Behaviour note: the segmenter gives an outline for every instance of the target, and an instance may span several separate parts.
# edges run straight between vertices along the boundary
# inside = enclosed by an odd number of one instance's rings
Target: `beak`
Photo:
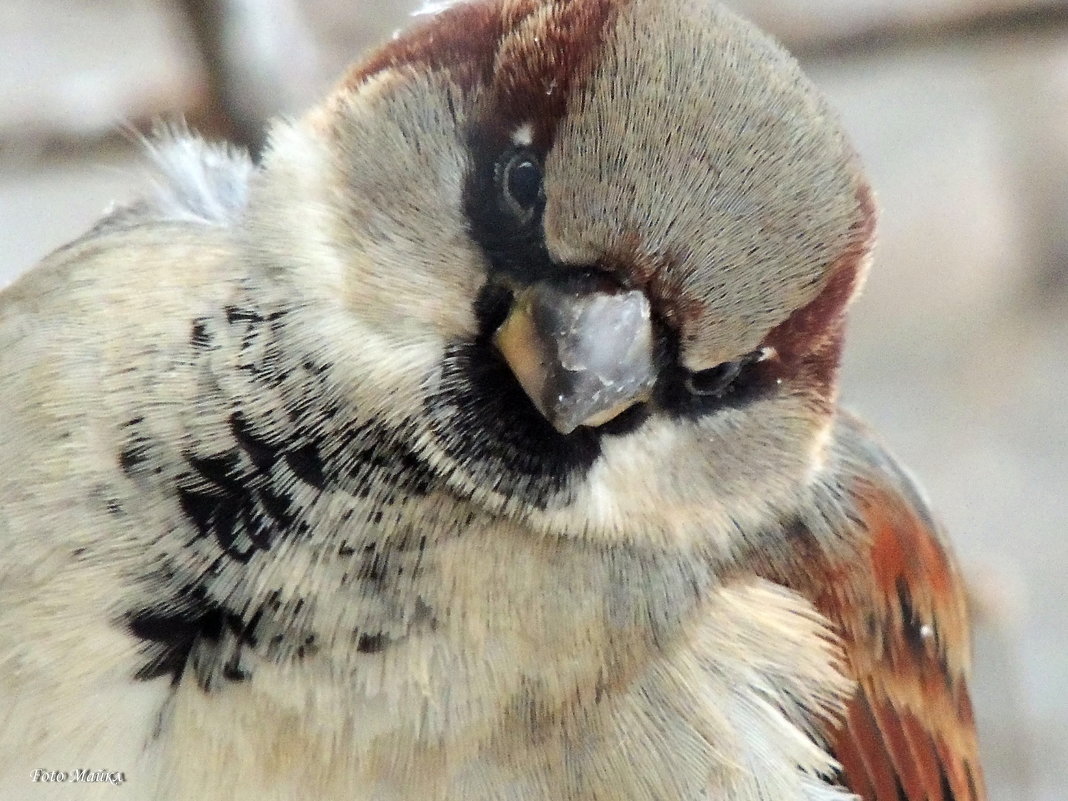
[[[649,398],[655,379],[652,326],[648,298],[639,291],[591,291],[545,282],[528,287],[517,296],[509,314],[492,339],[527,395],[552,426],[565,435],[581,425],[597,426],[607,422],[635,404]]]

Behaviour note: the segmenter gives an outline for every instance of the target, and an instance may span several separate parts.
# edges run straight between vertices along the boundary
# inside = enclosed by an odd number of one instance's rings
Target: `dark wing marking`
[[[909,478],[857,423],[844,418],[836,430],[840,486],[855,499],[858,526],[844,538],[857,547],[844,556],[828,555],[803,528],[788,568],[771,568],[771,577],[805,595],[830,620],[842,638],[847,670],[858,683],[843,720],[828,723],[826,733],[832,752],[842,765],[841,783],[866,801],[983,801],[985,793],[973,715],[967,685],[969,654],[968,619],[960,577],[931,517]]]

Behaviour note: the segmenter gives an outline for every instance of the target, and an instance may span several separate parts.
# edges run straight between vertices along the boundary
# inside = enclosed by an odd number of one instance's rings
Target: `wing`
[[[810,536],[797,537],[796,561],[779,579],[804,595],[835,625],[842,637],[847,669],[858,684],[843,720],[827,724],[827,739],[842,768],[841,782],[865,801],[983,801],[985,793],[967,681],[970,656],[968,622],[962,585],[952,557],[926,507],[908,476],[856,421],[843,416],[836,428],[832,465],[834,486],[853,500],[856,526],[843,540],[851,544],[845,556],[831,556]]]

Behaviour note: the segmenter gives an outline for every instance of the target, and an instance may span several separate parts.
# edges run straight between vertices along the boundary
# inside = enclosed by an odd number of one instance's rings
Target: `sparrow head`
[[[297,124],[277,130],[251,210],[258,245],[305,309],[307,347],[329,352],[343,393],[391,439],[405,443],[450,489],[488,510],[561,535],[662,540],[730,538],[788,512],[818,465],[833,408],[844,312],[865,271],[874,231],[874,204],[856,157],[823,99],[780,46],[723,8],[704,0],[479,0],[446,5],[355,67],[325,104]]]

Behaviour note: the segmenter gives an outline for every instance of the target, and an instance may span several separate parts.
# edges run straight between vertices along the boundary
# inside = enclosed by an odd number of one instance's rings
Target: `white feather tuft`
[[[242,216],[247,203],[250,179],[256,168],[247,153],[226,143],[211,143],[190,132],[183,124],[159,126],[150,138],[142,138],[142,143],[149,157],[154,173],[151,192],[129,208],[120,210],[116,217],[123,222],[150,220],[188,221],[219,225],[232,225]]]

